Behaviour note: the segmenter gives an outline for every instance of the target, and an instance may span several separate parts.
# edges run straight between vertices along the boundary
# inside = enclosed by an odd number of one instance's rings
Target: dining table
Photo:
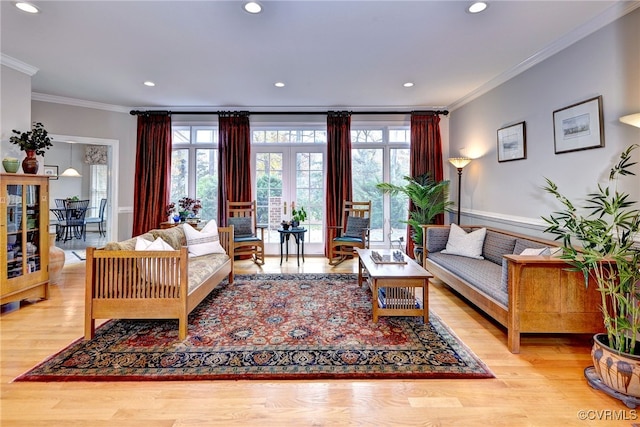
[[[86,238],[86,224],[85,219],[88,208],[84,203],[79,205],[70,205],[63,208],[51,208],[50,211],[55,215],[56,219],[55,228],[56,226],[56,241],[61,241],[65,242],[74,238],[82,239]]]

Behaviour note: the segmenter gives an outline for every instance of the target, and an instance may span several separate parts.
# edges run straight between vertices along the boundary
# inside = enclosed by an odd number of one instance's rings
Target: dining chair
[[[72,231],[73,235],[72,237],[81,238],[86,241],[86,221],[85,223],[86,214],[90,200],[81,200],[77,201],[67,201],[67,213],[66,217],[67,221],[67,227]]]
[[[85,218],[85,224],[98,224],[98,229],[100,236],[106,236],[106,231],[104,227],[105,223],[105,210],[107,203],[107,199],[102,197],[100,204],[98,212],[98,216]]]

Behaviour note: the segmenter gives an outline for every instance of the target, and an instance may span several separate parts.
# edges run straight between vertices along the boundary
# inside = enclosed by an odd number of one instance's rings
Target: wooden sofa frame
[[[426,227],[447,227],[449,226],[423,226],[425,232],[423,237],[424,249],[423,266],[432,274],[499,323],[507,328],[507,347],[513,353],[520,353],[520,339],[522,333],[595,333],[603,331],[602,315],[600,308],[601,298],[593,282],[586,286],[582,272],[568,271],[571,266],[563,260],[553,256],[536,256],[504,255],[508,263],[508,306],[504,305],[488,294],[480,290],[450,271],[429,260],[426,242],[427,236]],[[557,247],[559,243],[497,229],[486,228],[495,232],[544,244],[550,247]],[[482,226],[468,226],[475,229]]]
[[[233,231],[233,227],[218,227],[220,241],[230,258],[199,285],[190,291],[188,287],[188,248],[184,246],[175,251],[155,251],[107,250],[88,247],[86,262],[85,321],[85,340],[95,337],[95,319],[123,318],[128,319],[179,319],[179,340],[186,339],[188,331],[188,314],[226,277],[233,284],[233,256],[231,252]],[[162,278],[155,284],[151,284],[143,276],[141,270],[155,278]]]

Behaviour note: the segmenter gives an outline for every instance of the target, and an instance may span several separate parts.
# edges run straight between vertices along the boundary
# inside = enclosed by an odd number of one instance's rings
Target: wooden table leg
[[[373,279],[372,300],[372,302],[373,322],[376,323],[378,322],[378,288],[377,279]]]

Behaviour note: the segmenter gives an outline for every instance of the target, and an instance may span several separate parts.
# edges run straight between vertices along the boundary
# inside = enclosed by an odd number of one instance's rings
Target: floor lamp
[[[465,166],[472,160],[469,158],[457,157],[459,158],[448,158],[449,162],[455,167],[457,168],[458,174],[458,192],[457,197],[458,195],[457,208],[457,225],[460,225],[460,221],[461,211],[460,207],[461,195],[461,183],[462,171]]]

